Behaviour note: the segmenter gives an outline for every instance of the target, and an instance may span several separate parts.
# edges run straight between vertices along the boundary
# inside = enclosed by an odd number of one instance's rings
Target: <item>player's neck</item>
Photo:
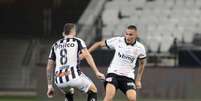
[[[76,36],[72,35],[66,35],[63,37],[68,38],[72,38]]]

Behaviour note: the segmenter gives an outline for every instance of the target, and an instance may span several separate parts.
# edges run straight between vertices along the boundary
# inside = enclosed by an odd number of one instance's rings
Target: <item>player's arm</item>
[[[97,49],[98,48],[105,47],[106,45],[105,40],[101,41],[100,41],[93,44],[88,50],[89,54],[90,53]],[[81,60],[84,58],[84,54],[80,54],[79,56]]]
[[[141,81],[144,70],[145,65],[146,61],[145,57],[144,59],[139,59],[139,65],[137,75],[135,80],[137,88],[140,89],[141,87]]]
[[[48,59],[47,68],[47,77],[48,85],[52,85],[53,81],[53,70],[55,66],[55,61],[54,61],[50,59]]]
[[[92,52],[98,48],[105,47],[106,45],[105,40],[101,40],[103,41],[95,42],[89,49],[90,54]]]
[[[82,48],[82,54],[84,58],[85,58],[87,62],[95,73],[97,77],[97,78],[102,79],[106,78],[104,76],[104,74],[100,73],[96,66],[94,61],[91,55],[87,49],[88,48],[84,48],[83,50]]]
[[[53,90],[54,92],[53,85],[53,70],[55,66],[55,61],[50,59],[48,59],[47,68],[47,76],[48,88],[48,92],[47,93],[48,97],[53,97]]]

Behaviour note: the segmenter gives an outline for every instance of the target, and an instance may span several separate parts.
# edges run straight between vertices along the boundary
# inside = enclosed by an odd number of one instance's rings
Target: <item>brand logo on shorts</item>
[[[131,87],[136,88],[134,83],[133,82],[129,82],[128,81],[127,86],[133,86]]]
[[[85,87],[83,86],[80,88],[83,92],[85,89]]]
[[[96,101],[95,98],[93,98],[89,101]]]
[[[106,78],[107,83],[108,82],[111,82],[112,81],[112,77],[110,77]]]

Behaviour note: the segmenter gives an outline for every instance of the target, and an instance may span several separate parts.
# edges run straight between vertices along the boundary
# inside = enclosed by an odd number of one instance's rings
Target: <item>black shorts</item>
[[[121,76],[113,73],[108,73],[110,74],[107,74],[104,84],[105,88],[108,82],[109,83],[114,85],[116,89],[120,89],[125,95],[127,91],[131,89],[135,89],[134,90],[136,89],[135,81],[131,78],[129,78],[125,76]]]

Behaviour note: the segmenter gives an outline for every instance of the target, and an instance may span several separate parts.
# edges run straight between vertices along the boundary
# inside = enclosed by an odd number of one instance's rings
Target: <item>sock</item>
[[[87,101],[97,101],[97,93],[92,91],[88,91],[88,97]]]
[[[72,93],[69,93],[65,94],[65,96],[67,99],[67,101],[73,101],[73,94]]]

